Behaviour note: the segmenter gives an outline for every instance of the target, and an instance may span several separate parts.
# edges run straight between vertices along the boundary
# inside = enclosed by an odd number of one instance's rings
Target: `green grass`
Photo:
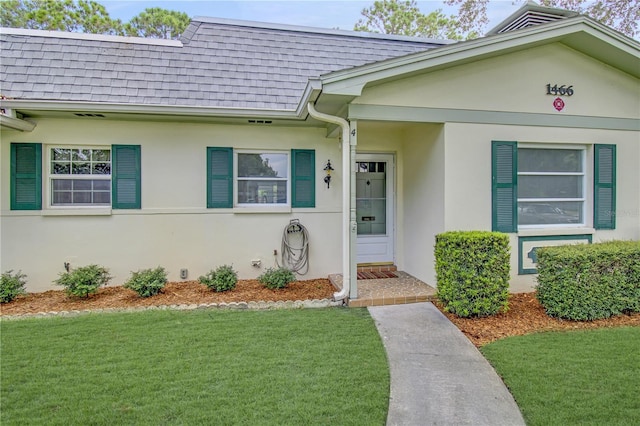
[[[516,400],[528,425],[640,425],[639,385],[640,381],[640,327],[623,327],[597,330],[542,333],[503,339],[483,347],[481,351],[502,377]]]
[[[153,311],[119,314],[97,314],[68,318],[51,318],[1,322],[0,421],[2,425],[25,424],[103,425],[222,424],[272,425],[299,424],[384,425],[386,418],[389,393],[389,375],[384,348],[366,309],[335,309],[263,311]]]

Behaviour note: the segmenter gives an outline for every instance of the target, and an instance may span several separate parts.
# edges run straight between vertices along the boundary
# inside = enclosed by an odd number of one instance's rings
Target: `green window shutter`
[[[112,209],[141,209],[141,149],[139,145],[112,145]]]
[[[492,141],[492,230],[502,232],[517,232],[517,142],[512,142]]]
[[[10,210],[42,210],[42,145],[39,143],[11,143],[10,148]]]
[[[233,208],[233,152],[232,148],[207,147],[207,208]]]
[[[291,185],[292,199],[291,203],[292,207],[315,207],[315,150],[301,150],[293,149],[291,152],[292,159],[291,163],[292,171],[292,180]]]
[[[595,144],[594,149],[594,229],[615,229],[616,207],[616,145]]]

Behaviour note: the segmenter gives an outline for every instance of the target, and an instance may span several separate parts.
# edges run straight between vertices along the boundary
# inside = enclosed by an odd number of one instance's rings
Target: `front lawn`
[[[503,339],[482,347],[481,351],[502,377],[516,400],[528,425],[640,425],[640,406],[638,393],[640,380],[640,327],[622,327],[582,331],[540,333]]]
[[[384,348],[371,318],[365,309],[308,309],[272,311],[153,311],[117,314],[93,314],[70,318],[62,317],[1,322],[1,399],[1,424],[105,424],[274,424],[380,424],[385,424],[389,394],[389,375]]]

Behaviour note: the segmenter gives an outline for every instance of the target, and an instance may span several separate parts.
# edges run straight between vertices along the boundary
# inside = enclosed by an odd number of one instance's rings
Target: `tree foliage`
[[[380,33],[437,38],[446,38],[455,40],[476,38],[487,30],[486,26],[489,22],[487,15],[488,0],[444,0],[445,4],[458,7],[457,15],[446,16],[440,8],[428,14],[421,13],[415,0],[376,0],[373,5],[362,10],[363,18],[356,23],[354,30]],[[640,0],[539,0],[540,5],[574,11],[588,16],[631,37],[637,37],[640,33],[638,26],[640,21]],[[514,0],[523,4],[525,0]]]
[[[640,0],[539,0],[540,5],[569,10],[584,14],[600,22],[621,32],[630,37],[640,36],[638,25],[640,21]],[[488,0],[444,0],[447,5],[459,6],[458,19],[460,26],[459,30],[463,32],[470,31],[484,32],[485,27],[488,22],[487,15],[487,8]]]
[[[112,19],[104,6],[93,0],[0,0],[0,25],[4,27],[60,31],[78,32],[113,35],[124,35],[155,38],[178,38],[190,22],[187,13],[173,11],[155,7],[146,9],[126,24],[118,19]]]
[[[112,20],[104,6],[92,0],[10,0],[2,2],[0,10],[1,26],[6,27],[59,31],[80,32],[119,35],[123,34],[121,20]]]
[[[133,18],[126,26],[127,35],[141,37],[167,39],[177,39],[191,21],[187,13],[168,10],[157,7],[152,8],[148,8]]]
[[[461,34],[456,30],[459,26],[455,17],[445,15],[440,9],[425,15],[419,9],[415,0],[378,0],[371,6],[362,10],[363,19],[358,20],[353,29],[357,31],[435,38],[461,39]]]

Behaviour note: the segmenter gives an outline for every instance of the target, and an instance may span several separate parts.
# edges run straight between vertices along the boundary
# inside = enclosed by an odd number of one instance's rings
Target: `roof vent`
[[[93,117],[104,118],[106,117],[102,114],[94,113],[75,113],[73,114],[79,117]]]
[[[255,120],[251,119],[247,121],[249,122],[247,123],[254,124],[272,124],[272,120]]]

